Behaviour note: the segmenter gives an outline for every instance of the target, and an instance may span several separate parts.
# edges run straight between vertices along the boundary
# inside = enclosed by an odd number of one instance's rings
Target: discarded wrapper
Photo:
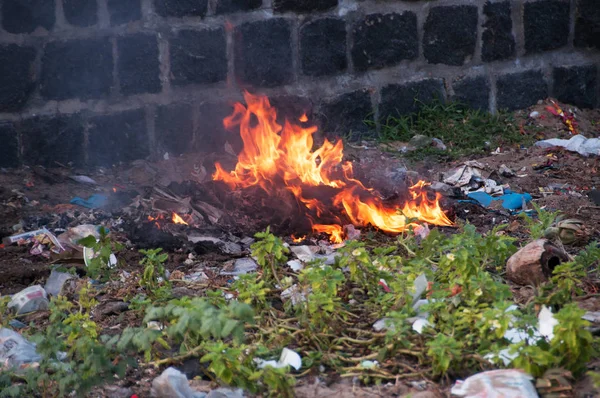
[[[270,366],[276,368],[283,368],[289,366],[299,371],[302,366],[302,361],[300,355],[294,351],[287,348],[283,348],[280,358],[278,361],[271,360],[265,361],[259,358],[255,358],[254,360],[258,365],[261,369],[267,366]]]
[[[451,390],[452,395],[471,398],[485,398],[492,397],[515,398],[535,398],[539,397],[535,388],[532,382],[533,377],[520,370],[512,369],[503,369],[479,373],[468,378],[464,381],[457,381],[455,385]]]
[[[589,139],[580,134],[579,135],[575,135],[568,140],[564,139],[550,139],[536,142],[535,145],[542,148],[561,147],[573,152],[576,152],[584,156],[596,155],[600,155],[600,138],[591,138]]]
[[[93,249],[86,247],[84,247],[83,252],[84,261],[86,266],[90,266],[89,262],[97,256]],[[112,253],[111,252],[109,259],[109,263],[107,264],[109,268],[115,268],[118,262],[116,256]]]
[[[12,298],[8,305],[8,307],[14,310],[17,314],[21,314],[48,309],[48,304],[49,304],[46,291],[39,285],[35,285],[27,288],[12,296]]]

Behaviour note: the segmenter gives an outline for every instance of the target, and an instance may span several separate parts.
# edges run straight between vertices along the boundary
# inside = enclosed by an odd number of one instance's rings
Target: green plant
[[[165,269],[164,264],[168,258],[168,254],[162,253],[162,248],[156,248],[158,249],[146,250],[140,250],[140,253],[145,256],[140,262],[144,269],[140,282],[140,286],[144,287],[148,294],[155,295],[156,291],[162,285],[169,287],[171,285],[165,275]]]
[[[289,249],[285,247],[282,240],[271,233],[270,232],[270,227],[267,227],[266,231],[255,234],[255,237],[259,240],[251,245],[252,255],[256,257],[258,263],[262,268],[264,278],[268,281],[272,279],[280,285],[280,281],[276,269],[287,261],[286,253],[289,253]]]
[[[520,213],[519,216],[524,220],[526,227],[529,232],[531,239],[538,239],[543,238],[545,234],[547,229],[550,228],[560,214],[560,211],[556,211],[554,212],[542,209],[541,207],[534,202],[531,202],[532,205],[537,215],[537,219],[535,219],[530,216],[525,212]]]
[[[122,249],[122,245],[116,242],[112,241],[107,231],[104,227],[100,227],[99,232],[100,237],[97,240],[92,234],[78,241],[79,244],[93,251],[94,256],[88,260],[87,273],[93,279],[100,279],[101,281],[105,281],[109,279],[112,272],[113,267],[111,264],[111,254]]]
[[[238,292],[238,300],[247,304],[254,304],[254,309],[264,309],[267,305],[267,295],[270,291],[270,289],[265,287],[265,280],[258,280],[256,274],[245,274],[239,276],[237,280],[232,285],[232,289]]]
[[[453,362],[458,362],[461,360],[463,345],[452,337],[439,333],[432,340],[427,342],[426,344],[428,348],[427,354],[431,357],[433,364],[433,371],[435,375],[440,375],[448,371]]]
[[[432,157],[439,161],[447,161],[462,156],[486,153],[498,147],[517,144],[528,144],[533,142],[533,134],[522,134],[521,129],[511,115],[500,112],[497,116],[485,111],[474,110],[465,105],[458,102],[443,103],[439,101],[424,104],[415,99],[420,109],[418,113],[400,117],[389,116],[380,123],[380,140],[384,142],[396,141],[407,142],[415,135],[422,135],[441,139],[447,147],[447,151],[431,147],[424,148],[409,152],[405,156],[415,159],[426,157]],[[375,123],[371,120],[366,122],[371,128],[375,129]]]

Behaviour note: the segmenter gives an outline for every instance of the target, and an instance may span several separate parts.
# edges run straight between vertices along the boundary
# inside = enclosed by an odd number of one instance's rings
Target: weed
[[[494,115],[484,111],[470,109],[463,104],[457,102],[443,103],[437,101],[430,104],[421,104],[418,114],[399,117],[389,116],[381,125],[379,139],[384,142],[395,141],[408,142],[414,135],[423,135],[440,139],[447,145],[447,150],[443,151],[433,148],[427,148],[407,153],[407,157],[417,159],[433,157],[439,161],[446,161],[455,159],[462,156],[477,154],[482,154],[495,147],[518,144],[528,144],[532,142],[532,137],[528,135],[523,135],[512,116],[506,113]],[[374,121],[365,121],[370,127],[374,128]]]
[[[168,258],[168,254],[164,253],[161,254],[162,248],[150,250],[140,250],[140,253],[145,256],[140,262],[144,269],[140,282],[140,286],[144,287],[147,293],[151,295],[156,295],[157,291],[161,284],[166,286],[170,286],[169,282],[166,278],[164,264]]]
[[[519,215],[524,221],[528,230],[529,234],[532,239],[538,239],[543,238],[547,229],[552,226],[559,216],[561,211],[556,211],[554,212],[542,209],[540,206],[533,202],[532,201],[532,205],[537,215],[537,219],[533,218],[524,212],[519,214]]]
[[[111,240],[106,229],[104,227],[100,227],[99,233],[101,237],[97,240],[94,236],[91,235],[78,241],[78,244],[90,249],[97,255],[89,260],[88,263],[87,272],[90,278],[105,281],[109,279],[112,272],[111,259],[111,254],[122,249],[122,245]]]

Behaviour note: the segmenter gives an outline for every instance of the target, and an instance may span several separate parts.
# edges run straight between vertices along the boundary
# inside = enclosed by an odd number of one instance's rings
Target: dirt
[[[139,248],[163,247],[169,254],[167,268],[176,280],[202,266],[208,279],[191,285],[174,283],[182,295],[210,287],[226,287],[230,278],[217,275],[219,270],[228,261],[247,254],[247,247],[238,242],[273,223],[288,238],[294,232],[307,233],[305,220],[298,221],[293,208],[288,208],[285,200],[256,193],[243,195],[212,187],[210,182],[214,162],[220,160],[224,165],[236,163],[231,155],[195,154],[155,162],[139,161],[132,165],[106,170],[72,170],[64,167],[48,168],[35,167],[0,173],[0,238],[11,235],[20,229],[27,231],[46,226],[58,233],[81,224],[105,224],[126,247],[118,253],[120,270],[135,274],[141,270]],[[600,210],[592,198],[600,184],[599,161],[597,157],[586,158],[564,150],[531,148],[501,148],[499,152],[476,159],[485,166],[485,177],[509,186],[513,192],[530,192],[535,203],[549,210],[559,210],[570,216],[583,219],[593,232],[592,238],[600,239]],[[428,161],[408,162],[398,153],[380,150],[377,145],[366,144],[366,147],[346,147],[345,158],[353,162],[356,176],[367,186],[376,187],[385,198],[405,194],[408,182],[420,180],[439,181],[442,174],[462,164],[466,159],[444,164],[432,163]],[[154,186],[168,187],[176,197],[190,196],[195,200],[202,200],[225,211],[220,226],[201,225],[197,230],[207,235],[237,242],[242,248],[238,254],[223,253],[217,245],[188,243],[186,235],[191,229],[177,226],[174,230],[156,229],[154,222],[147,221]],[[81,275],[86,271],[81,259],[62,260],[30,254],[30,246],[13,246],[0,248],[0,295],[9,295],[35,284],[44,284],[53,262],[78,269]],[[309,376],[299,381],[297,397],[375,397],[411,395],[420,398],[447,396],[448,386],[437,387],[430,385],[419,390],[406,383],[394,383],[378,387],[361,387],[348,380],[339,380],[326,385]],[[511,225],[509,232],[524,241],[528,238],[518,216],[504,211],[486,209],[476,204],[461,202],[453,198],[444,198],[442,204],[453,217],[471,223],[481,232],[488,232],[495,224],[506,223]],[[102,326],[104,334],[117,334],[129,325],[140,325],[140,312],[128,311],[115,303],[133,297],[138,286],[128,285],[126,290],[116,287],[101,299],[104,306],[113,305],[115,309],[99,315],[96,321]],[[547,102],[514,114],[518,123],[535,123],[542,138],[569,137],[564,123],[545,109]],[[156,369],[131,370],[122,384],[141,396],[148,396],[151,380],[160,373]],[[592,137],[600,134],[600,110],[575,110],[579,130]],[[91,210],[68,203],[76,196],[85,198],[98,193],[108,195],[110,204],[103,210]],[[75,182],[68,176],[84,174],[98,182],[92,185]],[[580,397],[593,390],[585,378],[576,386]],[[516,175],[508,178],[499,174],[500,165],[507,165]],[[586,308],[600,308],[595,298],[590,298]],[[527,115],[536,110],[542,117],[533,120]],[[107,390],[96,390],[93,396],[107,396]],[[530,292],[517,292],[524,302]]]

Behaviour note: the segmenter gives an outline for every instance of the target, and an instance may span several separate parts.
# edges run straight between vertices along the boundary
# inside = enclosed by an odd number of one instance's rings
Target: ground
[[[210,182],[213,162],[218,159],[225,165],[235,165],[234,155],[196,155],[139,162],[110,169],[74,170],[58,164],[55,168],[30,167],[0,172],[0,237],[47,227],[57,235],[81,224],[105,225],[110,231],[113,239],[125,245],[117,253],[120,277],[100,287],[92,319],[98,324],[101,334],[116,335],[129,326],[141,326],[143,312],[121,304],[140,292],[139,280],[143,255],[137,250],[161,247],[169,254],[165,266],[171,275],[174,297],[202,296],[207,288],[227,290],[232,280],[220,274],[221,270],[233,267],[233,261],[249,254],[249,246],[243,241],[270,225],[293,246],[291,235],[306,225],[293,219],[294,215],[280,199],[262,196],[255,192],[233,193]],[[431,182],[440,181],[442,174],[474,159],[485,166],[484,177],[509,186],[513,192],[530,193],[535,204],[549,211],[559,210],[569,217],[582,219],[590,232],[589,241],[600,240],[599,157],[585,157],[559,148],[543,149],[530,145],[538,138],[570,137],[565,124],[546,109],[550,101],[531,108],[513,113],[511,121],[521,127],[525,145],[511,144],[502,147],[490,146],[477,152],[458,152],[441,162],[438,151],[432,157],[428,150],[421,156],[402,151],[405,144],[391,140],[347,144],[344,153],[347,160],[353,162],[357,177],[367,186],[376,187],[385,197],[404,190],[408,184],[421,180]],[[453,380],[444,377],[436,380],[418,376],[410,380],[399,379],[381,386],[362,387],[357,379],[342,379],[331,373],[319,374],[320,384],[314,372],[299,380],[295,394],[300,397],[340,396],[347,397],[404,396],[422,397],[447,396]],[[49,252],[47,256],[30,254],[31,245],[6,245],[0,249],[0,296],[14,294],[29,286],[45,283],[53,265],[59,264],[85,277],[87,269],[81,256],[59,257]],[[479,233],[486,234],[495,226],[508,223],[507,234],[517,238],[517,246],[528,242],[529,236],[526,224],[520,216],[498,208],[488,209],[450,197],[443,197],[442,204],[454,221],[473,224]],[[149,396],[151,382],[164,369],[142,366],[128,373],[117,385],[125,389],[121,393]],[[586,276],[579,304],[588,311],[600,311],[597,293],[600,283],[594,274]],[[600,111],[577,111],[578,129],[590,136],[600,136]],[[93,210],[69,203],[75,197],[87,198],[98,193],[106,194],[110,198],[105,208]],[[162,212],[168,216],[173,212],[191,217],[197,227],[194,233],[191,228],[160,220],[149,221],[148,216],[155,217]],[[18,331],[27,332],[48,325],[48,311],[41,311],[19,318],[23,323],[36,325]],[[576,396],[596,396],[589,378],[581,377],[573,383]],[[516,303],[528,301],[527,289],[510,284]],[[114,386],[94,389],[90,396],[119,396]],[[361,236],[387,242],[393,241],[392,236],[371,230]],[[98,184],[87,184],[68,178],[74,175],[88,175]],[[186,372],[191,378],[203,372],[193,360]],[[218,238],[218,243],[202,240],[189,243],[187,236]],[[507,165],[516,175],[508,177],[500,174],[500,165]],[[199,269],[205,274],[191,284],[187,277]],[[205,380],[192,382],[206,390],[212,385]],[[567,246],[566,250],[575,256],[582,248]],[[78,286],[72,286],[66,297],[73,297]],[[530,118],[531,112],[539,112],[543,117]],[[444,233],[453,234],[452,228],[440,228]],[[572,109],[562,103],[563,110]]]

